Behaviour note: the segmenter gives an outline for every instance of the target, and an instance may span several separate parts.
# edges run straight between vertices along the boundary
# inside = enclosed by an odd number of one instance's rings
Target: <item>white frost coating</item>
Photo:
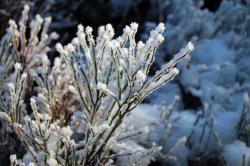
[[[29,166],[36,166],[36,164],[32,162],[27,165]]]
[[[124,118],[132,111],[152,92],[174,78],[178,71],[173,65],[166,69],[158,71],[156,75],[147,79],[148,74],[155,59],[155,53],[158,47],[164,40],[163,33],[165,29],[164,24],[160,24],[151,32],[147,42],[136,42],[137,23],[132,23],[124,28],[124,33],[115,39],[114,30],[111,24],[100,27],[96,38],[92,35],[93,29],[89,26],[85,28],[81,25],[78,26],[77,37],[64,47],[57,42],[56,47],[61,56],[50,62],[47,53],[50,48],[46,47],[55,36],[47,34],[48,28],[51,18],[46,18],[44,24],[42,19],[38,14],[29,28],[30,32],[30,39],[26,39],[26,28],[28,20],[26,8],[19,28],[14,21],[10,21],[9,34],[14,41],[12,43],[18,52],[23,60],[23,52],[27,53],[25,61],[22,65],[11,63],[10,69],[3,73],[6,78],[11,93],[7,92],[4,98],[3,110],[7,112],[0,115],[3,119],[10,115],[11,121],[7,123],[14,126],[14,131],[24,139],[30,139],[25,141],[29,155],[38,166],[46,157],[48,165],[53,166],[59,164],[56,162],[72,164],[79,161],[79,165],[103,165],[107,162],[106,157],[110,157],[108,152],[116,150],[117,154],[133,156],[131,164],[135,165],[140,162],[144,165],[149,164],[162,149],[154,145],[148,149],[133,142],[130,144],[127,140],[136,135],[149,132],[150,128],[144,126],[139,130],[123,123]],[[20,74],[12,74],[13,66],[16,70],[23,66]],[[35,95],[30,98],[30,104],[26,100],[27,94]],[[26,113],[29,105],[32,109],[31,116]],[[33,84],[24,80],[27,76],[27,72]],[[0,61],[1,69],[7,63]],[[1,44],[10,42],[1,41]],[[11,57],[17,57],[14,53]],[[81,114],[77,116],[76,111]],[[5,88],[7,83],[3,83]]]
[[[193,51],[194,50],[194,46],[192,42],[188,42],[187,46],[190,51]]]
[[[165,24],[163,23],[159,23],[157,27],[156,28],[157,31],[162,32],[165,30]]]
[[[157,37],[157,39],[160,43],[164,41],[164,36],[161,34],[160,33]]]
[[[14,67],[16,71],[20,71],[21,69],[21,64],[20,63],[16,63],[14,66]]]
[[[136,75],[136,78],[141,81],[143,81],[141,82],[145,81],[146,77],[147,77],[145,73],[142,72],[144,71],[139,70]]]
[[[30,7],[28,5],[24,5],[24,11],[27,12],[29,11]]]
[[[99,82],[98,81],[97,88],[98,89],[103,90],[107,89],[107,85],[103,83]]]
[[[179,70],[177,68],[173,68],[172,72],[174,75],[178,75],[179,74]]]
[[[30,104],[32,105],[36,105],[36,100],[33,98],[30,99]]]
[[[88,35],[92,33],[93,29],[92,27],[88,26],[87,26],[85,30],[86,31],[86,35],[87,33]]]
[[[42,24],[43,20],[41,16],[40,15],[36,15],[36,20],[38,24]]]
[[[25,5],[18,26],[14,20],[9,20],[9,27],[0,42],[0,76],[5,79],[0,86],[1,99],[0,110],[0,118],[2,122],[2,128],[7,128],[1,134],[8,134],[8,132],[14,132],[21,137],[29,138],[27,141],[26,148],[31,159],[25,164],[32,166],[36,165],[41,165],[40,159],[47,157],[48,160],[51,156],[56,157],[55,153],[56,149],[64,154],[66,144],[69,149],[73,149],[73,142],[69,137],[62,141],[63,136],[60,132],[61,126],[65,126],[65,117],[76,110],[76,106],[79,108],[77,97],[71,93],[69,87],[74,85],[72,73],[69,72],[69,67],[62,58],[58,58],[55,63],[55,67],[50,65],[54,62],[50,62],[47,56],[48,51],[50,50],[48,46],[52,40],[59,36],[55,33],[48,34],[49,25],[51,21],[51,17],[46,18],[44,24],[41,16],[37,15],[33,21],[29,21],[28,13],[29,7]],[[24,165],[21,160],[17,159],[16,155],[12,155],[10,159],[13,165]],[[57,49],[66,56],[68,54],[61,45],[57,43]],[[27,94],[37,95],[30,99],[30,103],[26,100]],[[66,136],[72,135],[72,131],[63,129]],[[31,105],[32,109],[32,115],[27,113],[27,108]],[[30,82],[25,81],[28,75],[25,73],[29,73]],[[57,145],[62,143],[65,145],[58,149]],[[42,147],[46,147],[46,153]],[[37,162],[32,164],[30,161]]]
[[[190,52],[194,50],[194,47],[192,43],[190,42],[189,42],[186,47],[182,49],[175,55],[173,59],[168,62],[167,64],[163,65],[162,70],[168,70],[174,67],[181,59],[186,57],[188,56]]]
[[[5,120],[11,121],[10,120],[10,119],[7,113],[3,112],[0,112],[0,119]]]
[[[130,24],[132,25],[130,25],[132,29],[133,31],[134,29],[134,31],[138,29],[138,24],[134,22],[132,23]]]
[[[66,137],[70,137],[73,133],[73,132],[70,127],[71,126],[66,126],[68,127],[63,127],[61,130],[62,134]]]
[[[12,164],[13,163],[17,160],[17,158],[16,154],[14,154],[10,156],[10,160]]]
[[[27,73],[22,73],[21,78],[23,80],[27,78]]]
[[[57,43],[55,47],[56,47],[57,51],[62,54],[63,54],[64,51],[63,46],[59,43]]]
[[[55,159],[51,158],[48,160],[48,165],[51,166],[57,166],[58,164],[58,163]]]
[[[10,91],[14,91],[15,89],[15,85],[12,83],[8,83],[7,85],[10,90]]]
[[[74,52],[75,50],[75,46],[74,48],[73,44],[69,43],[70,44],[66,45],[65,50],[68,52]]]
[[[36,166],[36,164],[32,162],[27,165],[29,166]]]
[[[137,45],[137,47],[138,49],[142,49],[145,45],[142,41],[139,41]]]

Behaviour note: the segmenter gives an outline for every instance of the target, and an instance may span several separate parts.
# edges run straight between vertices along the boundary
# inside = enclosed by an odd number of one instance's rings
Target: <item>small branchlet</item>
[[[70,67],[74,77],[75,85],[80,101],[83,115],[85,118],[85,123],[88,124],[85,133],[86,138],[85,142],[86,146],[83,161],[84,164],[92,164],[97,158],[101,161],[104,160],[103,155],[104,149],[109,146],[109,142],[116,131],[122,123],[125,116],[144,100],[146,96],[166,83],[174,78],[179,72],[175,65],[183,58],[187,56],[193,49],[192,43],[190,43],[176,55],[170,62],[165,65],[151,78],[147,80],[147,76],[155,58],[155,53],[158,47],[164,40],[163,33],[165,29],[164,24],[160,23],[150,34],[149,39],[144,43],[141,41],[136,44],[135,37],[138,27],[137,23],[131,23],[131,25],[125,27],[123,35],[113,40],[114,34],[114,30],[110,24],[100,27],[96,41],[93,37],[91,27],[84,28],[81,24],[78,27],[77,37],[73,39],[71,43],[63,47],[60,43],[55,46]],[[100,128],[97,133],[90,128]],[[106,124],[104,129],[101,129],[104,123]]]

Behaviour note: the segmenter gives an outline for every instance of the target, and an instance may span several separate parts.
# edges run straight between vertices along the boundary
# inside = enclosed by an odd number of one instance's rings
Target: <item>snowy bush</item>
[[[52,63],[47,56],[49,50],[48,44],[59,36],[55,33],[47,34],[51,18],[46,18],[45,22],[38,14],[27,28],[29,7],[25,5],[19,25],[10,19],[6,35],[1,40],[0,46],[1,98],[0,117],[4,124],[2,132],[9,133],[14,132],[23,143],[27,152],[21,161],[14,154],[10,158],[12,165],[22,165],[26,164],[33,165],[90,165],[103,164],[110,165],[114,164],[114,158],[125,157],[127,162],[144,165],[149,164],[155,154],[160,152],[162,148],[155,145],[145,148],[127,139],[133,136],[148,131],[147,128],[141,130],[132,128],[129,124],[124,125],[123,121],[148,95],[171,80],[178,74],[178,70],[175,66],[182,59],[186,57],[194,49],[191,42],[150,78],[146,77],[155,59],[155,54],[159,45],[164,41],[163,33],[166,28],[162,22],[153,30],[145,43],[140,41],[136,44],[135,37],[139,24],[133,23],[125,27],[121,36],[114,38],[114,30],[110,24],[99,27],[98,34],[95,40],[90,26],[85,27],[78,25],[77,37],[64,47],[60,43],[56,44],[56,48],[60,55]]]
[[[197,42],[195,50],[188,61],[183,61],[177,67],[182,71],[176,82],[171,82],[171,93],[168,87],[164,87],[156,93],[150,96],[148,100],[150,104],[156,104],[160,103],[166,106],[170,103],[174,95],[169,95],[174,91],[181,99],[178,108],[167,123],[173,124],[173,132],[171,137],[167,137],[159,143],[168,150],[180,137],[186,135],[188,139],[185,149],[189,152],[180,152],[175,156],[180,156],[173,165],[186,165],[191,164],[204,165],[208,163],[207,159],[217,160],[215,164],[220,165],[223,159],[217,156],[222,156],[221,151],[226,147],[236,148],[234,141],[242,141],[244,145],[249,146],[249,102],[244,101],[243,95],[250,92],[249,75],[249,41],[249,23],[250,14],[249,1],[226,0],[222,0],[216,11],[210,11],[203,6],[205,1],[185,0],[165,0],[167,5],[166,10],[162,13],[166,18],[169,30],[163,34],[168,37],[169,41],[167,46],[162,45],[159,49],[159,57],[156,61],[159,65],[163,63],[177,50],[187,41]],[[242,165],[241,160],[245,162],[243,165],[247,165],[247,155],[245,161],[242,159],[243,153],[239,153],[235,150],[235,160],[239,159],[241,164],[235,164],[234,161],[232,165]],[[145,29],[151,29],[156,26],[154,22],[148,22]],[[227,165],[234,159],[233,155],[225,158]],[[147,37],[146,32],[141,38]],[[154,126],[163,126],[159,123]],[[150,112],[147,116],[152,116]],[[170,119],[178,119],[174,121]],[[172,139],[174,143],[170,143]]]

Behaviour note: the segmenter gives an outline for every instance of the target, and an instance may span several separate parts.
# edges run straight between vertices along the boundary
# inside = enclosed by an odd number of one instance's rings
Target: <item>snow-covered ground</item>
[[[148,125],[154,128],[147,138],[148,142],[156,142],[163,147],[163,153],[168,155],[162,161],[176,165],[188,165],[188,161],[216,159],[218,164],[224,164],[230,166],[235,166],[246,165],[250,163],[249,159],[250,151],[248,139],[249,139],[249,101],[247,96],[250,92],[250,47],[250,36],[249,32],[250,22],[250,3],[248,0],[245,5],[242,2],[226,0],[222,1],[217,11],[213,12],[199,8],[203,4],[190,0],[186,1],[182,0],[169,0],[168,8],[172,10],[165,12],[168,19],[166,35],[167,41],[158,52],[158,59],[156,60],[160,67],[167,55],[172,55],[186,43],[190,40],[195,42],[195,51],[191,53],[191,57],[177,66],[182,69],[177,80],[170,83],[151,95],[148,99],[148,104],[141,105],[131,116],[140,120],[135,122],[145,125]],[[180,97],[169,118],[161,121],[163,112],[167,112],[169,106],[173,101],[176,95]],[[183,137],[187,137],[185,143],[176,148],[174,152],[169,152]],[[191,106],[184,103],[187,99],[200,101]],[[149,28],[154,27],[154,22],[144,24]]]

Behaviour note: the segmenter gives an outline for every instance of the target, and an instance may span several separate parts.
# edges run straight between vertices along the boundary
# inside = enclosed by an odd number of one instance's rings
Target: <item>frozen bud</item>
[[[36,105],[36,101],[33,97],[31,98],[30,99],[30,104],[32,105]]]
[[[194,50],[194,46],[192,42],[188,42],[187,47],[190,51],[193,51]]]
[[[21,63],[16,63],[14,66],[14,67],[16,71],[20,71],[21,69]]]
[[[145,73],[144,73],[140,70],[139,70],[136,75],[136,78],[140,81],[145,81],[146,77],[147,77]]]
[[[119,61],[121,66],[126,66],[126,64],[124,60],[123,59],[119,59]]]
[[[36,21],[38,24],[42,24],[43,20],[41,16],[40,15],[36,15]]]
[[[105,27],[104,26],[100,26],[98,29],[98,31],[101,35],[102,34],[105,32]]]
[[[57,43],[55,47],[56,47],[56,48],[59,53],[63,53],[64,52],[63,45],[62,47],[61,43]]]
[[[48,165],[51,166],[57,166],[58,164],[57,160],[53,158],[50,158],[48,161]]]
[[[137,45],[138,49],[142,49],[145,45],[142,41],[139,41]]]
[[[138,29],[138,24],[134,22],[130,24],[132,30],[134,30],[134,31]]]
[[[75,93],[76,91],[75,87],[71,85],[69,85],[68,88],[71,93]]]
[[[73,44],[69,43],[70,44],[67,44],[65,48],[66,50],[66,51],[70,52],[74,52],[75,50],[75,46],[74,48]]]
[[[24,9],[27,13],[28,12],[30,8],[27,4],[26,6],[25,4]]]
[[[113,31],[113,28],[111,24],[107,24],[106,27],[107,30],[109,31]]]
[[[159,32],[163,32],[165,30],[165,26],[164,23],[159,23],[157,27],[157,29]]]
[[[14,91],[15,89],[15,85],[12,83],[8,83],[7,85],[10,90],[10,91]]]
[[[85,30],[86,34],[90,35],[91,34],[93,30],[92,27],[88,26],[85,28]]]
[[[27,73],[23,73],[21,76],[21,80],[23,80],[27,78]]]
[[[62,135],[66,137],[70,137],[73,133],[73,132],[69,126],[65,127],[64,126],[61,130]]]
[[[9,25],[12,27],[18,28],[17,27],[17,26],[14,20],[10,19],[9,21]]]
[[[127,25],[124,29],[124,33],[128,33],[128,35],[131,31],[131,28],[128,26]]]
[[[103,83],[99,82],[98,81],[97,88],[98,89],[102,90],[100,89],[106,89],[107,87],[107,85]]]
[[[84,28],[82,24],[79,24],[78,27],[78,31],[82,31],[83,33],[84,29]]]
[[[158,34],[160,35],[157,35],[157,39],[161,44],[164,40],[164,38],[162,34]]]
[[[10,159],[11,163],[14,163],[17,159],[17,158],[16,154],[12,155],[11,154]]]
[[[52,17],[48,16],[50,17],[46,17],[45,20],[45,22],[50,23],[51,23],[52,19]]]
[[[173,68],[171,72],[175,75],[178,75],[179,74],[179,70],[177,68]]]
[[[78,38],[74,38],[72,41],[73,44],[75,45],[79,45],[79,39]]]

